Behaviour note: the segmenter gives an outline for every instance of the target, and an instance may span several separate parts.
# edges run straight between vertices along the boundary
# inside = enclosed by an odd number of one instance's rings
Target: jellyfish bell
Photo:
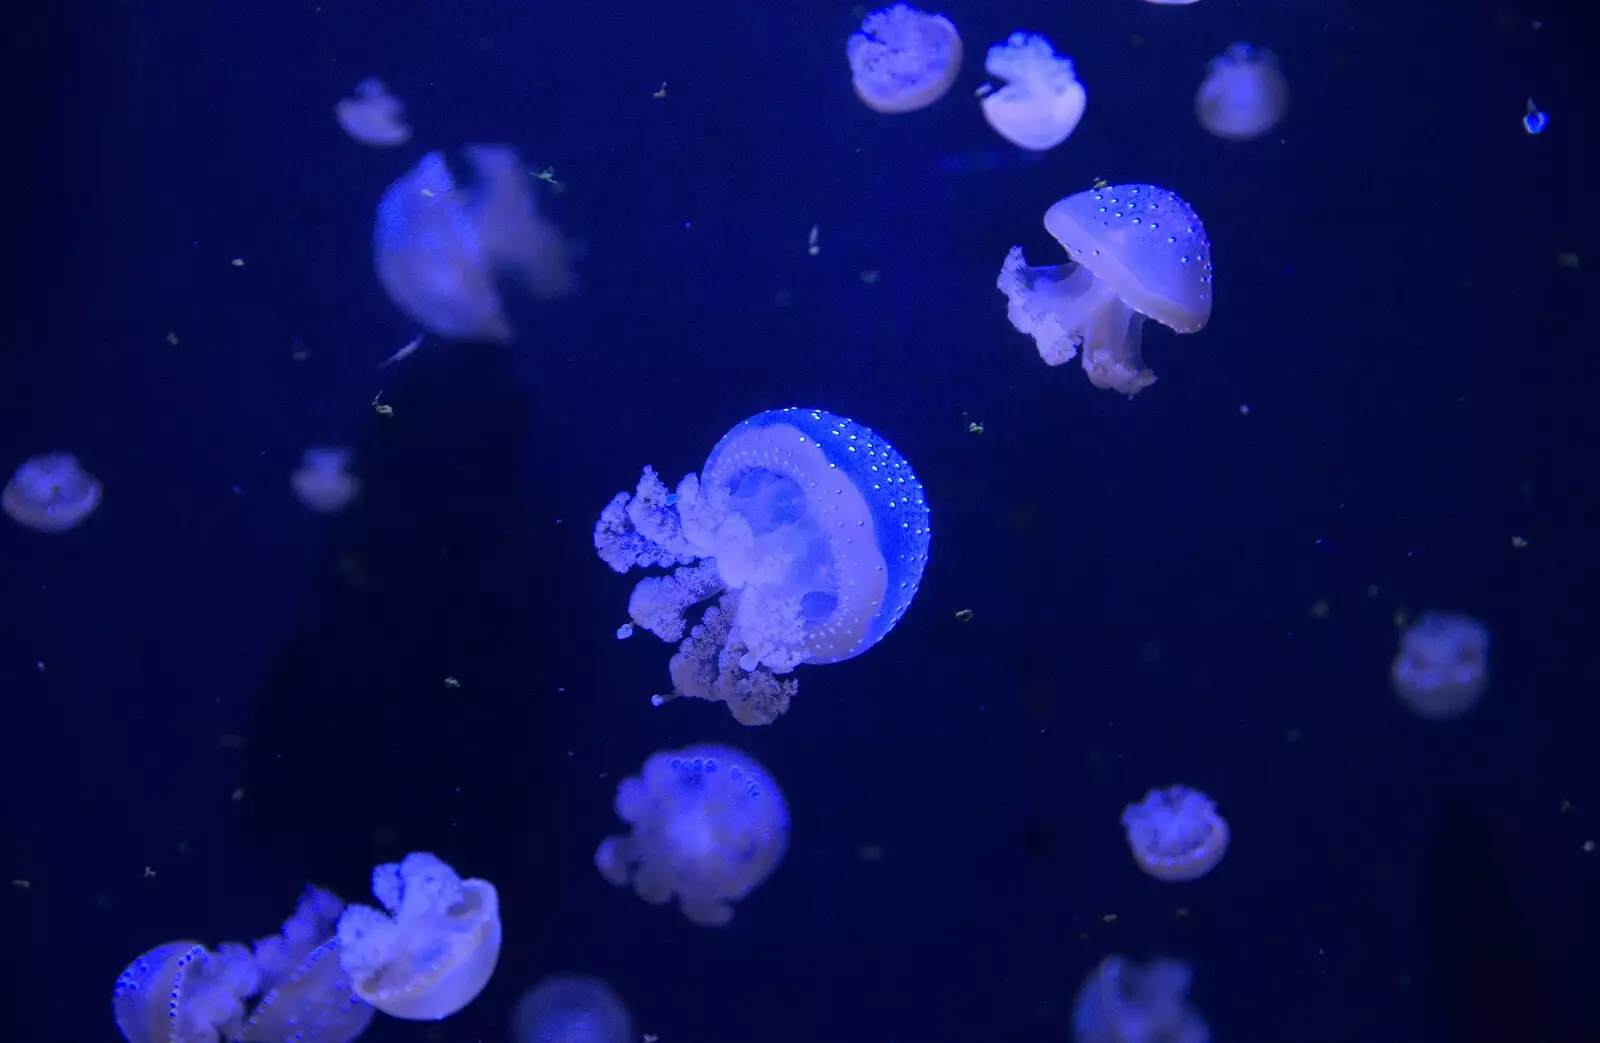
[[[102,497],[102,486],[98,479],[83,469],[73,455],[59,452],[41,455],[25,461],[16,471],[0,495],[0,508],[19,524],[43,533],[62,533],[78,527],[98,508]]]
[[[336,895],[315,887],[308,887],[278,934],[258,940],[251,949],[260,979],[260,995],[236,1036],[239,1043],[279,1043],[290,1040],[324,1043],[348,1043],[363,1034],[374,1014],[374,1008],[354,993],[350,979],[339,962],[336,925],[345,905]]]
[[[358,497],[360,489],[360,479],[350,472],[351,451],[343,448],[311,448],[304,453],[301,465],[291,476],[291,485],[296,496],[307,508],[319,513],[336,513],[344,509]]]
[[[1402,632],[1399,647],[1391,665],[1390,678],[1398,698],[1415,714],[1426,719],[1439,720],[1460,716],[1479,703],[1489,684],[1488,659],[1491,638],[1485,626],[1469,616],[1432,610],[1421,615]]]
[[[990,75],[1007,82],[984,96],[980,104],[986,120],[1005,139],[1022,148],[1043,152],[1060,144],[1075,130],[1086,109],[1086,90],[1076,78],[1072,61],[1056,55],[1049,40],[1039,35],[1018,32],[988,50],[985,66]]]
[[[854,88],[862,103],[883,114],[901,114],[925,108],[943,97],[954,83],[963,61],[963,45],[955,26],[943,16],[929,14],[901,3],[868,14],[860,27],[847,41],[847,58],[851,68]]]
[[[1257,49],[1246,43],[1235,43],[1208,65],[1208,72],[1195,97],[1195,108],[1198,119],[1207,131],[1220,138],[1237,141],[1251,140],[1267,133],[1280,121],[1288,106],[1288,86],[1271,51]]]
[[[603,980],[585,975],[565,974],[547,977],[528,990],[517,1004],[512,1017],[514,1043],[636,1043],[631,1015],[613,988]]]
[[[388,93],[383,83],[375,78],[369,78],[358,83],[353,97],[341,99],[335,106],[336,119],[350,137],[360,143],[375,147],[393,147],[403,144],[411,138],[412,128],[404,122],[402,104]]]
[[[1107,957],[1085,978],[1075,998],[1072,1016],[1075,1043],[1208,1043],[1210,1033],[1207,1024],[1186,1001],[1194,973],[1189,965],[1171,960],[1155,960],[1142,966],[1122,956]]]
[[[1205,794],[1181,785],[1161,789],[1151,789],[1141,802],[1127,805],[1122,816],[1128,843],[1138,868],[1162,882],[1185,882],[1197,879],[1209,873],[1225,856],[1230,840],[1229,824],[1218,813],[1214,804]]]
[[[241,945],[223,944],[213,953],[194,941],[183,941],[157,946],[138,957],[120,973],[113,991],[113,1016],[127,1043],[218,1043],[219,1038],[236,1039],[243,1023],[245,998],[258,990],[259,977],[250,955]]]

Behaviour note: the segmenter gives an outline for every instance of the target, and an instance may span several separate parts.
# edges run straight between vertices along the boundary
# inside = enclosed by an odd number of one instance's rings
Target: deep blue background
[[[541,975],[570,969],[607,977],[662,1042],[887,1043],[1062,1040],[1075,985],[1103,955],[1170,953],[1198,964],[1197,999],[1221,1041],[1596,1040],[1599,963],[1580,916],[1595,907],[1600,790],[1594,767],[1596,548],[1592,206],[1576,5],[1205,0],[1187,9],[1116,0],[943,3],[968,42],[968,68],[941,105],[904,118],[874,116],[852,97],[842,43],[864,12],[845,3],[132,1],[111,7],[36,4],[7,17],[11,265],[0,378],[0,467],[61,447],[105,481],[106,504],[81,531],[55,539],[3,525],[4,875],[32,883],[3,895],[8,1041],[111,1041],[110,983],[132,955],[170,938],[245,939],[273,931],[307,878],[359,899],[373,863],[424,848],[500,887],[507,944],[483,998],[439,1028],[377,1020],[365,1040],[503,1041],[518,994]],[[769,729],[743,730],[716,704],[649,706],[671,650],[647,635],[616,644],[630,585],[594,558],[589,530],[600,507],[650,462],[675,481],[743,416],[794,403],[855,416],[892,440],[926,481],[936,537],[920,595],[893,635],[857,661],[803,671],[792,712]],[[368,237],[377,194],[424,150],[504,140],[568,186],[546,209],[580,244],[581,295],[518,314],[513,346],[435,345],[381,374],[375,364],[415,334],[374,280]],[[1009,324],[993,278],[1013,242],[1047,259],[1043,209],[1098,177],[1169,185],[1197,206],[1215,244],[1217,312],[1200,336],[1146,335],[1160,383],[1131,402],[1091,389],[1076,367],[1048,370]],[[725,930],[700,929],[604,884],[591,865],[616,782],[658,748],[708,740],[738,743],[772,768],[795,810],[792,852]],[[988,130],[972,101],[984,47],[1020,27],[1045,33],[1077,61],[1090,111],[1069,143],[1030,163]],[[1495,687],[1470,718],[1442,725],[1411,720],[1384,684],[1400,606],[1465,609],[1494,628]],[[1124,803],[1173,780],[1209,791],[1234,825],[1230,857],[1202,883],[1162,887],[1132,869],[1116,819]],[[1237,38],[1275,49],[1295,95],[1281,135],[1243,146],[1210,139],[1190,103],[1206,61]],[[286,479],[303,448],[355,444],[368,495],[331,524],[297,507]],[[330,106],[374,73],[405,102],[417,135],[404,149],[369,151],[343,137]],[[1530,93],[1553,118],[1537,139],[1518,124]]]

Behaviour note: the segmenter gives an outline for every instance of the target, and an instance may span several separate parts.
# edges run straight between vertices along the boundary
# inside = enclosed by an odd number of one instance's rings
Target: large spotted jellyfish
[[[614,801],[617,815],[634,826],[631,834],[606,837],[594,854],[601,876],[616,886],[631,884],[640,897],[653,904],[664,904],[676,895],[681,912],[695,924],[720,927],[732,919],[732,903],[744,898],[773,872],[786,853],[790,819],[785,799],[769,772],[746,753],[716,744],[656,752],[646,762],[639,776],[622,779]]]
[[[584,975],[565,974],[545,978],[528,990],[518,1003],[512,1018],[514,1043],[636,1043],[631,1015],[616,992],[604,981]]]
[[[1437,720],[1459,716],[1469,710],[1481,699],[1488,686],[1489,631],[1480,623],[1470,617],[1453,613],[1431,611],[1423,614],[1402,632],[1398,650],[1391,664],[1390,677],[1397,696],[1408,708],[1421,717]]]
[[[1135,184],[1096,188],[1062,199],[1048,209],[1043,223],[1073,259],[1064,265],[1028,267],[1021,246],[1010,249],[996,285],[1008,298],[1008,316],[1017,331],[1033,336],[1040,355],[1051,366],[1070,361],[1082,346],[1082,364],[1093,386],[1132,396],[1158,379],[1141,358],[1142,331],[1147,316],[1179,333],[1193,333],[1205,327],[1212,310],[1212,251],[1201,219],[1185,200],[1163,187]]]
[[[993,128],[1010,142],[1028,150],[1043,151],[1056,147],[1072,134],[1084,114],[1087,98],[1085,89],[1077,79],[1072,61],[1056,55],[1050,41],[1042,36],[1018,32],[988,50],[985,67],[992,76],[1005,81],[1005,85],[984,95],[981,102],[982,113]]]
[[[786,675],[801,663],[828,664],[858,656],[882,639],[903,616],[916,591],[930,552],[929,511],[921,484],[902,455],[868,427],[820,410],[789,408],[760,413],[739,423],[714,446],[700,474],[686,476],[671,495],[653,469],[646,467],[635,494],[619,493],[603,510],[593,538],[600,556],[619,573],[634,567],[676,567],[671,575],[642,579],[628,603],[631,619],[665,641],[683,641],[669,665],[674,691],[656,702],[684,695],[727,703],[735,718],[747,725],[770,723],[786,710],[797,683]],[[685,611],[720,595],[685,639]]]
[[[339,960],[357,995],[386,1015],[409,1020],[439,1020],[454,1014],[476,998],[493,974],[501,947],[501,926],[496,888],[482,879],[461,880],[452,868],[430,853],[412,852],[399,863],[381,864],[373,870],[372,891],[386,911],[352,903],[338,920]]]
[[[1204,1020],[1185,1001],[1193,978],[1190,966],[1171,960],[1156,960],[1142,967],[1124,957],[1115,955],[1106,959],[1088,975],[1076,996],[1072,1016],[1075,1043],[1207,1043],[1211,1035]]]
[[[21,465],[0,494],[0,509],[20,524],[43,533],[62,533],[78,527],[98,508],[102,497],[102,486],[98,479],[84,469],[71,454],[57,452],[31,458]]]
[[[1246,43],[1235,43],[1208,65],[1208,72],[1195,97],[1196,116],[1207,131],[1220,138],[1238,141],[1250,140],[1268,132],[1279,122],[1288,106],[1288,86],[1271,51],[1257,49]]]
[[[1152,877],[1167,882],[1186,882],[1205,876],[1221,861],[1229,846],[1230,832],[1227,822],[1219,815],[1213,802],[1204,794],[1180,784],[1161,789],[1151,789],[1141,802],[1128,805],[1121,816],[1128,844],[1138,867]]]
[[[848,38],[846,50],[856,93],[866,106],[883,114],[901,114],[925,108],[944,96],[957,78],[963,59],[963,45],[955,26],[943,16],[929,14],[901,3],[867,14],[859,30]]]

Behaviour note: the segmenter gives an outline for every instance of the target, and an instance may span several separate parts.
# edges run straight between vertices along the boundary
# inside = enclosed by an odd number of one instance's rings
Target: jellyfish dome
[[[251,949],[260,981],[260,996],[236,1037],[242,1043],[276,1043],[292,1040],[308,1043],[348,1043],[363,1034],[374,1014],[374,1008],[357,995],[339,961],[336,925],[345,904],[332,893],[309,886],[278,934],[257,941]]]
[[[0,495],[0,508],[21,525],[45,533],[62,533],[78,527],[99,506],[102,496],[101,483],[81,467],[75,457],[67,453],[51,453],[29,459],[19,467]]]
[[[1404,704],[1418,716],[1437,721],[1462,715],[1480,700],[1488,686],[1489,631],[1481,623],[1465,615],[1434,611],[1425,613],[1403,631],[1397,653],[1391,665],[1390,677],[1396,694]]]
[[[1246,43],[1236,43],[1209,64],[1208,73],[1195,96],[1195,108],[1198,119],[1207,131],[1220,138],[1238,141],[1250,140],[1268,132],[1280,121],[1288,106],[1288,86],[1271,51],[1257,49]]]
[[[407,1020],[440,1020],[456,1013],[477,997],[492,976],[501,948],[501,926],[496,888],[482,879],[461,880],[452,868],[430,853],[412,852],[399,863],[381,864],[373,871],[372,890],[386,911],[353,903],[340,916],[337,927],[338,957],[358,996],[383,1013]]]
[[[981,107],[986,120],[1003,138],[1020,147],[1036,151],[1048,150],[1062,143],[1075,130],[1086,109],[1086,93],[1069,59],[1057,56],[1049,40],[1042,36],[1018,32],[988,50],[985,66],[988,73],[1006,84],[982,97]]]
[[[1214,803],[1204,794],[1180,784],[1163,789],[1151,789],[1142,802],[1128,805],[1121,816],[1128,842],[1137,866],[1150,876],[1165,882],[1188,882],[1206,875],[1223,859],[1230,840],[1229,824],[1217,813]]]
[[[944,96],[957,78],[963,59],[963,45],[955,26],[943,16],[928,14],[902,3],[867,14],[859,30],[847,40],[847,54],[857,95],[869,108],[884,114],[901,114],[925,108]]]
[[[685,476],[673,494],[648,466],[634,494],[619,493],[603,511],[593,535],[599,555],[619,573],[634,567],[674,568],[673,574],[641,579],[629,600],[632,621],[667,641],[683,641],[670,666],[673,694],[727,702],[736,719],[746,724],[768,724],[784,711],[797,685],[784,676],[801,663],[832,664],[860,655],[888,634],[911,604],[927,561],[930,541],[929,512],[921,484],[903,456],[870,428],[820,410],[789,408],[760,413],[733,427],[712,450],[700,475]],[[685,612],[714,597],[719,597],[685,639]]]
[[[626,1007],[613,989],[603,980],[583,975],[558,975],[545,978],[524,994],[513,1013],[513,1043],[635,1043],[632,1019]]]
[[[368,78],[357,85],[354,97],[342,99],[335,105],[335,116],[340,125],[353,140],[374,147],[393,147],[403,144],[410,139],[413,130],[403,120],[403,107],[399,101],[388,94],[384,84],[376,78]]]
[[[1173,960],[1156,960],[1142,967],[1120,955],[1105,959],[1085,980],[1076,996],[1072,1017],[1075,1043],[1209,1043],[1210,1031],[1203,1019],[1185,1002],[1192,980],[1192,968]]]
[[[243,1023],[245,999],[259,988],[259,975],[249,952],[237,944],[223,944],[214,953],[195,942],[184,941],[157,946],[135,959],[118,977],[113,994],[113,1014],[119,1029],[128,1043],[217,1043],[219,1037],[235,1039]]]
[[[1212,311],[1212,250],[1199,216],[1187,202],[1169,190],[1151,185],[1118,185],[1084,191],[1055,203],[1045,215],[1045,227],[1073,258],[1067,265],[1028,267],[1020,246],[1011,248],[996,285],[1008,297],[1008,315],[1015,329],[1034,338],[1041,357],[1051,366],[1066,363],[1083,348],[1082,364],[1093,386],[1132,396],[1158,379],[1143,361],[1141,342],[1147,316],[1183,335],[1204,328]]]
[[[351,451],[343,448],[311,448],[304,453],[301,465],[291,476],[291,486],[300,502],[316,513],[336,513],[344,509],[358,497],[360,489],[360,479],[350,472]]]
[[[787,850],[790,816],[784,797],[767,769],[737,749],[713,744],[657,752],[646,761],[640,776],[622,779],[614,801],[617,815],[634,826],[631,835],[606,837],[596,852],[595,863],[605,880],[619,887],[631,883],[640,897],[653,904],[664,904],[676,895],[681,912],[693,923],[720,927],[733,917],[732,903],[743,899],[775,870]]]

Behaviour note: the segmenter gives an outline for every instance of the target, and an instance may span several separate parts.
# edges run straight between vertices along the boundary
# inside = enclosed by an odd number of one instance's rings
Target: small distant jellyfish
[[[335,105],[335,114],[340,125],[350,137],[360,143],[375,147],[393,147],[403,144],[410,139],[413,129],[403,121],[403,105],[388,93],[383,83],[375,78],[369,78],[357,84],[354,97],[342,99]]]
[[[928,14],[902,3],[867,15],[858,31],[847,40],[847,56],[852,72],[855,91],[864,104],[882,114],[901,114],[925,108],[943,97],[954,83],[963,61],[963,46],[955,26],[943,16]]]
[[[797,683],[786,676],[798,665],[845,661],[870,649],[895,626],[913,600],[929,554],[929,512],[921,484],[905,459],[872,429],[821,410],[789,408],[760,413],[736,425],[714,447],[700,474],[685,477],[674,492],[647,466],[634,494],[620,493],[605,507],[594,531],[595,548],[618,573],[634,567],[673,568],[671,575],[647,577],[637,584],[628,604],[631,620],[668,642],[682,642],[668,667],[675,690],[657,702],[683,695],[726,702],[737,720],[748,725],[769,724],[786,710]],[[717,598],[686,637],[686,611]]]
[[[513,1043],[636,1043],[631,1016],[616,992],[605,981],[585,975],[558,975],[545,978],[524,994],[513,1012]]]
[[[1021,247],[1011,248],[996,284],[1008,298],[1008,316],[1017,331],[1033,336],[1040,356],[1050,365],[1063,365],[1083,349],[1082,366],[1094,386],[1132,396],[1157,381],[1156,375],[1143,363],[1141,341],[1147,316],[1181,334],[1197,332],[1207,324],[1212,310],[1212,251],[1201,219],[1189,204],[1170,190],[1151,185],[1121,185],[1090,189],[1056,202],[1045,214],[1044,225],[1073,258],[1067,265],[1028,267]]]
[[[1282,118],[1288,106],[1288,86],[1271,51],[1257,49],[1246,43],[1235,43],[1208,65],[1208,72],[1195,96],[1195,110],[1200,123],[1213,135],[1227,140],[1242,141],[1257,138],[1271,130]]]
[[[1205,794],[1181,785],[1166,788],[1149,790],[1142,802],[1128,805],[1121,815],[1128,843],[1136,864],[1147,874],[1164,882],[1188,882],[1206,875],[1223,859],[1231,839],[1228,824],[1218,813],[1214,804]]]
[[[1076,997],[1072,1017],[1075,1043],[1209,1043],[1210,1030],[1198,1013],[1185,1003],[1193,976],[1191,966],[1173,960],[1155,960],[1142,967],[1124,957],[1115,955],[1106,959],[1086,977]]]
[[[378,865],[373,872],[372,891],[386,911],[353,903],[342,913],[337,926],[339,960],[357,995],[382,1013],[408,1020],[439,1020],[455,1014],[479,995],[493,973],[501,948],[501,926],[496,888],[482,879],[461,880],[452,868],[430,853],[412,852],[402,862]]]
[[[606,837],[595,853],[595,864],[606,881],[619,887],[630,883],[639,896],[652,904],[664,904],[676,895],[681,912],[692,922],[706,926],[723,926],[733,918],[733,903],[743,899],[774,871],[787,851],[790,813],[780,790],[768,771],[746,753],[716,744],[657,752],[646,761],[640,776],[623,778],[616,793],[615,813],[633,826],[632,834]]]
[[[249,952],[242,946],[227,942],[212,953],[196,942],[184,941],[157,946],[133,960],[117,979],[113,994],[113,1016],[127,1043],[217,1043],[219,1038],[236,1039],[243,1026],[245,999],[259,989],[259,974]]]
[[[987,73],[1007,83],[983,97],[980,104],[987,122],[1004,138],[1017,146],[1036,151],[1049,150],[1067,139],[1081,120],[1086,106],[1086,90],[1076,78],[1071,59],[1057,56],[1049,40],[1042,36],[1018,32],[988,50],[985,66]]]
[[[301,465],[291,476],[291,484],[297,498],[308,508],[319,513],[336,513],[343,510],[360,494],[360,479],[350,472],[351,451],[343,448],[311,448],[304,453]]]
[[[1480,700],[1488,686],[1489,632],[1481,623],[1465,615],[1432,611],[1422,615],[1402,632],[1398,651],[1391,665],[1390,676],[1395,691],[1402,702],[1415,714],[1428,719],[1441,720],[1463,715]]]
[[[102,496],[101,482],[81,467],[75,457],[67,453],[51,453],[29,459],[18,468],[0,495],[0,507],[19,524],[43,533],[62,533],[78,527],[99,506]]]

